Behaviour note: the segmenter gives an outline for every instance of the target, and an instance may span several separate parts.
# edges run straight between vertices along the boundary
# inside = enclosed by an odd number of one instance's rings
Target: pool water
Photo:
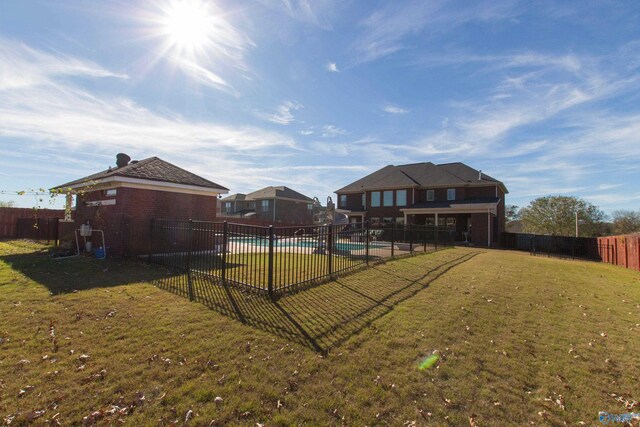
[[[317,240],[287,240],[280,240],[276,239],[274,242],[274,246],[279,248],[288,247],[313,248],[317,248],[319,244]],[[269,243],[268,239],[239,237],[231,238],[228,240],[233,243],[243,244],[264,247],[268,247]],[[350,251],[365,250],[365,243],[343,242],[338,242],[333,246],[340,251]],[[372,242],[368,245],[370,249],[389,247],[388,245]]]

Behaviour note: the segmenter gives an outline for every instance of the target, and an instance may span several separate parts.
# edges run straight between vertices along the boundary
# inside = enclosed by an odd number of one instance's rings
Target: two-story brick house
[[[490,246],[497,244],[500,235],[505,229],[505,194],[509,192],[502,182],[459,162],[436,165],[430,162],[396,165],[389,165],[336,191],[338,198],[337,209],[350,216],[351,222],[370,221],[373,226],[386,223],[435,225],[448,227],[454,230],[456,240],[461,241],[466,239],[475,245]]]
[[[233,194],[221,200],[221,216],[229,218],[238,217],[251,218],[270,222],[274,224],[303,225],[312,224],[314,217],[314,200],[286,186],[270,186],[247,194]]]

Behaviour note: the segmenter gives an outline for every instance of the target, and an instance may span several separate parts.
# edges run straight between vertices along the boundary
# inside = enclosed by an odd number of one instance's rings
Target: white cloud
[[[332,72],[339,72],[339,70],[336,63],[332,62],[328,62],[325,67],[327,71]]]
[[[331,17],[333,13],[333,8],[336,3],[330,0],[261,0],[262,3],[272,8],[284,11],[288,16],[297,21],[309,24],[316,27],[326,30],[332,30]]]
[[[21,42],[0,38],[0,90],[12,90],[40,85],[48,83],[50,78],[70,76],[80,77],[99,78],[111,77],[121,79],[127,79],[128,75],[110,71],[92,62],[78,59],[64,55],[57,55],[33,49]]]
[[[322,131],[321,136],[326,138],[329,137],[333,137],[341,135],[345,135],[349,133],[345,130],[341,128],[337,127],[333,125],[326,125],[322,127]]]
[[[469,22],[492,22],[507,19],[514,16],[514,2],[510,1],[496,2],[484,1],[461,5],[452,3],[416,1],[392,2],[383,8],[376,11],[361,22],[362,32],[351,47],[355,63],[362,63],[376,60],[403,50],[411,43],[408,39],[419,35],[423,38],[423,33],[430,35],[441,33],[448,33]]]
[[[306,130],[302,130],[299,132],[301,135],[308,136],[314,134],[314,131],[312,129],[308,129]]]
[[[388,104],[382,107],[382,110],[387,113],[396,115],[405,114],[409,112],[409,110],[404,108]]]
[[[260,114],[260,118],[261,117],[270,122],[282,125],[287,125],[291,123],[295,120],[295,116],[292,112],[304,107],[300,104],[295,102],[289,101],[285,101],[284,103],[277,107],[277,112],[274,114]]]

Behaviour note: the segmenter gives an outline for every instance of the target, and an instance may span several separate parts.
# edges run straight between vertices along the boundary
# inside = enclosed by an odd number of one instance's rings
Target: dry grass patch
[[[36,245],[0,241],[0,418],[11,425],[54,423],[72,425],[86,423],[138,425],[236,425],[401,425],[405,423],[447,425],[523,425],[597,424],[598,410],[613,413],[638,412],[640,333],[640,274],[607,265],[540,258],[513,252],[455,249],[390,262],[272,302],[258,295],[218,286],[203,277],[196,278],[196,304],[186,300],[184,278],[133,262],[85,259],[53,261]],[[422,371],[416,369],[420,360],[435,350],[442,356],[435,367]]]

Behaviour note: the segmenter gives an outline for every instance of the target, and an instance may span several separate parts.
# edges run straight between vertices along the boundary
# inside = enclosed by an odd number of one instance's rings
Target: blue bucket
[[[101,247],[94,250],[94,256],[98,259],[104,259],[105,257],[105,249]]]

